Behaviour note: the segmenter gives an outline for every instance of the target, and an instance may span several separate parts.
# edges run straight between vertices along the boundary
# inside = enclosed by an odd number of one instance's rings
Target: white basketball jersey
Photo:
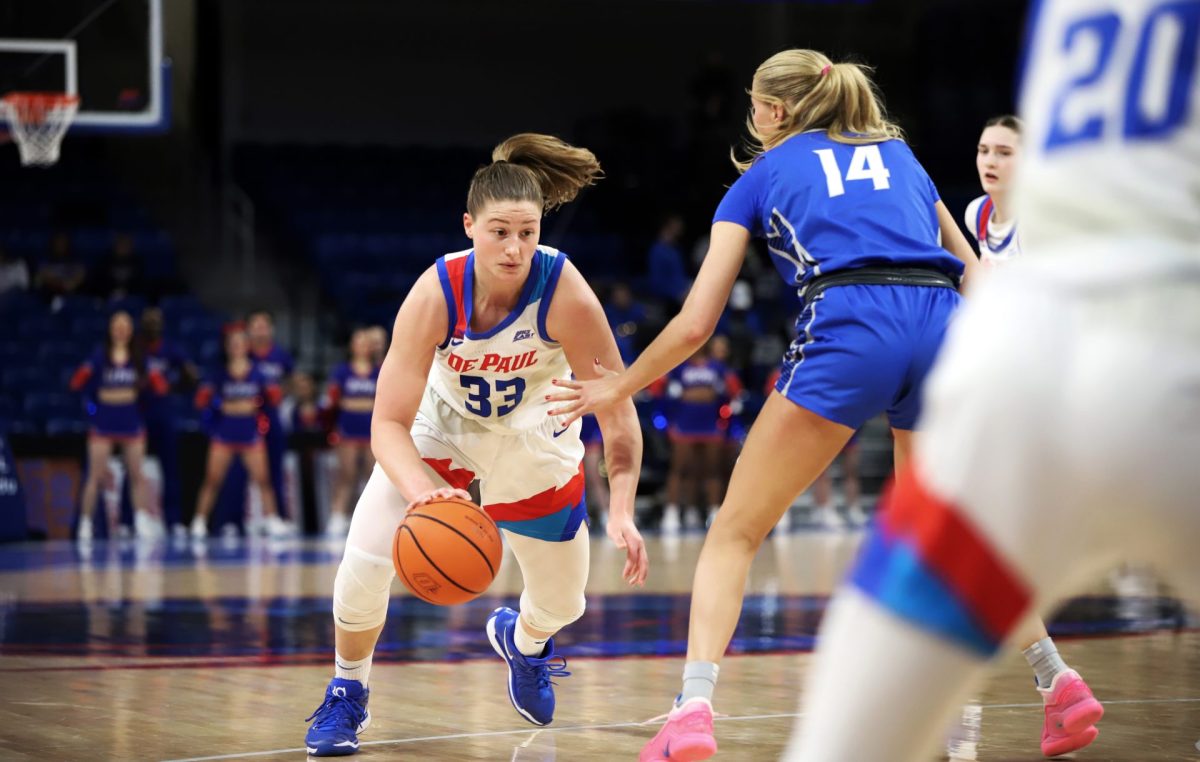
[[[1018,214],[1027,251],[1041,253],[1047,245],[1086,238],[1109,239],[1115,234],[1171,241],[1200,257],[1200,0],[1046,0],[1036,4],[1030,28],[1020,110],[1027,127],[1023,142]]]
[[[470,329],[473,305],[474,255],[471,250],[445,255],[436,263],[449,315],[449,331],[444,343],[438,347],[428,378],[422,412],[433,418],[436,414],[428,399],[431,394],[450,405],[456,413],[497,433],[515,434],[546,425],[550,404],[544,397],[556,390],[550,380],[570,377],[571,370],[559,343],[546,334],[546,317],[566,256],[554,249],[539,245],[532,260],[529,274],[515,309],[495,327],[479,334]]]
[[[1011,221],[1004,231],[999,229],[992,220],[993,203],[989,196],[985,195],[973,200],[968,206],[964,215],[964,222],[977,241],[982,264],[993,266],[1010,261],[1020,255],[1021,249],[1016,221]]]

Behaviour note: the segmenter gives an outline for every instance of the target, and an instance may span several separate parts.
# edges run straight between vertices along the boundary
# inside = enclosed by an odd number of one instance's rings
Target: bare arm
[[[643,542],[634,525],[634,503],[642,462],[642,437],[637,414],[631,398],[626,398],[595,414],[603,436],[610,491],[609,522],[607,531],[617,545],[627,550],[627,561],[623,575],[632,585],[644,582],[648,568]],[[599,300],[577,269],[568,261],[564,266],[547,317],[547,332],[560,343],[575,376],[581,379],[600,378],[600,367],[621,368],[622,364],[619,351]]]
[[[965,268],[963,281],[965,287],[974,282],[981,271],[978,259],[969,243],[963,235],[954,218],[943,202],[939,200],[936,204],[942,247],[963,262]]]
[[[411,427],[421,401],[436,348],[444,340],[448,326],[448,317],[436,269],[431,267],[417,281],[401,306],[394,324],[392,341],[380,370],[371,428],[371,444],[373,455],[395,487],[410,501],[439,487],[428,475],[411,435]]]

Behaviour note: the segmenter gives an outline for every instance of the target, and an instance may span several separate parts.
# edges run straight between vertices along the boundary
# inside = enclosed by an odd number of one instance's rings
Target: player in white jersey
[[[984,281],[958,315],[926,390],[923,429],[911,467],[902,472],[854,570],[829,607],[788,760],[919,760],[935,746],[946,720],[1029,612],[1044,612],[1122,560],[1152,564],[1194,602],[1200,599],[1200,567],[1194,543],[1200,532],[1200,468],[1200,204],[1200,0],[1044,0],[1031,24],[1022,107],[1025,131],[1017,213],[1024,228],[1025,255]],[[1075,729],[1074,718],[1048,695],[1045,713],[1069,735]]]
[[[584,614],[589,549],[578,422],[567,427],[547,414],[552,378],[595,376],[593,361],[620,363],[620,354],[598,298],[564,254],[538,244],[542,212],[567,202],[601,175],[599,164],[590,152],[545,135],[521,134],[496,147],[492,164],[475,172],[463,224],[474,248],[442,257],[420,277],[398,311],[391,346],[379,374],[370,438],[377,464],[353,514],[345,553],[334,584],[335,673],[305,739],[310,755],[346,755],[358,750],[357,733],[369,724],[367,683],[372,654],[385,620],[392,578],[391,540],[407,508],[452,495],[468,498],[467,485],[478,479],[483,508],[497,521],[522,571],[524,586],[519,612],[504,607],[493,612],[485,627],[491,644],[509,667],[508,698],[522,717],[539,726],[551,722],[556,702],[550,677],[566,677],[565,659],[555,654],[552,635]],[[611,491],[607,534],[628,555],[623,576],[630,585],[643,584],[648,568],[644,544],[633,522],[633,505],[640,468],[642,441],[633,403],[596,417],[603,432]]]
[[[1020,119],[1012,114],[990,118],[985,124],[977,145],[976,164],[984,194],[968,204],[965,216],[966,225],[976,239],[981,261],[988,268],[1010,262],[1020,255],[1020,236],[1015,215],[1015,177],[1019,157],[1022,126]],[[1032,617],[1013,637],[1035,673],[1037,688],[1050,691],[1056,678],[1069,670],[1040,617]],[[1096,738],[1098,731],[1090,727],[1064,737],[1048,719],[1043,725],[1042,748],[1048,755],[1068,753],[1084,747]],[[1071,685],[1078,704],[1088,706],[1089,716],[1102,717],[1102,709],[1080,677],[1081,685]],[[1059,679],[1060,692],[1076,679],[1073,674]]]
[[[1011,260],[1020,254],[1020,239],[1014,213],[1015,200],[1013,194],[1015,172],[1020,150],[1021,122],[1016,116],[1005,115],[988,119],[977,144],[976,165],[985,195],[976,198],[967,207],[964,217],[966,227],[977,241],[981,262],[989,267]]]

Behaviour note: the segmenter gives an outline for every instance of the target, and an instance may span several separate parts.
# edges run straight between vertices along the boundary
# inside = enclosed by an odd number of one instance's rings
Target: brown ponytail
[[[467,197],[467,209],[473,216],[478,214],[487,203],[497,201],[530,201],[549,211],[573,200],[581,189],[594,183],[604,175],[599,162],[590,151],[566,143],[552,136],[533,133],[522,133],[509,138],[497,146],[492,153],[493,163],[478,170],[473,177]]]

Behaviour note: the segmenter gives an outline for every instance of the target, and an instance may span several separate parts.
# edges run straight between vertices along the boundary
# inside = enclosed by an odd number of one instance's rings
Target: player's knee
[[[550,601],[543,603],[533,601],[527,597],[522,602],[521,613],[527,625],[542,632],[556,632],[573,623],[583,616],[586,608],[586,600],[583,594],[560,600]]]
[[[335,578],[333,601],[333,610],[336,626],[351,632],[366,631],[382,625],[386,618],[390,586],[395,573],[390,559],[375,556],[352,546],[348,546]]]

